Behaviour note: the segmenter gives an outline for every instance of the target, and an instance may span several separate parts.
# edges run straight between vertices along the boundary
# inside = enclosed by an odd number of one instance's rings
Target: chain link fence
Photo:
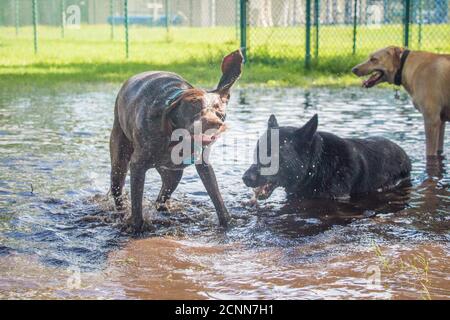
[[[396,45],[437,52],[450,52],[450,0],[0,0],[0,28],[6,37],[15,37],[29,41],[30,48],[38,52],[50,41],[63,39],[76,50],[78,44],[95,46],[106,41],[123,42],[123,57],[152,59],[152,51],[163,45],[179,49],[187,55],[192,47],[191,57],[194,59],[200,48],[213,59],[238,46],[244,47],[248,62],[269,64],[284,63],[334,70],[342,70],[342,64],[351,65],[354,61],[374,50],[389,45]]]
[[[350,65],[360,56],[389,45],[407,46],[412,49],[430,50],[436,52],[450,52],[450,35],[449,12],[450,5],[448,0],[299,0],[247,0],[248,51],[249,60],[268,63],[304,61],[309,66],[332,68],[337,64],[337,69],[343,69],[338,65],[343,63]]]
[[[28,26],[33,24],[33,3],[36,3],[36,12],[39,18],[38,24],[48,26],[61,26],[65,24],[68,28],[77,25],[125,25],[125,10],[127,8],[129,25],[149,27],[211,27],[226,26],[239,27],[236,23],[239,19],[239,10],[240,0],[0,0],[0,22],[2,26]]]
[[[189,45],[193,48],[204,47],[207,54],[216,56],[239,46],[239,0],[76,0],[0,0],[0,26],[6,37],[30,40],[30,49],[36,35],[35,48],[36,53],[41,53],[52,40],[63,40],[67,46],[83,45],[89,42],[93,47],[106,41],[122,42],[124,57],[143,59],[142,49],[145,44],[145,53],[149,58],[153,50],[159,51],[158,46],[165,45],[178,46],[189,53]]]

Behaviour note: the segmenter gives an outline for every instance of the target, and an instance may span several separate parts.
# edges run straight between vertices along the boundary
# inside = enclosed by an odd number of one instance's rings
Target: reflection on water
[[[186,170],[182,181],[174,196],[171,213],[158,213],[152,209],[160,186],[159,176],[153,171],[148,171],[146,185],[146,219],[150,226],[144,239],[136,240],[121,232],[120,215],[113,210],[112,201],[107,196],[109,181],[109,160],[108,139],[113,117],[112,110],[117,86],[102,85],[88,91],[73,92],[71,87],[61,92],[38,90],[25,97],[2,91],[0,97],[0,272],[0,297],[117,298],[397,298],[449,298],[450,278],[448,261],[450,236],[448,159],[425,162],[422,118],[406,99],[396,101],[391,90],[265,89],[248,88],[234,91],[226,118],[230,128],[213,150],[212,160],[225,201],[233,218],[232,228],[224,232],[218,229],[213,207],[193,168]],[[412,182],[393,191],[345,201],[314,201],[287,199],[280,189],[257,208],[246,206],[252,192],[241,183],[241,176],[251,161],[255,142],[264,129],[270,113],[276,114],[281,125],[300,125],[315,113],[319,114],[320,130],[333,132],[344,137],[384,136],[400,144],[413,160]],[[367,287],[368,267],[381,267],[382,287]],[[424,258],[429,264],[428,280],[417,272]],[[74,273],[82,279],[79,289],[67,285]],[[410,261],[410,269],[398,261]],[[446,140],[446,155],[450,149],[450,141]],[[387,259],[392,267],[385,268]]]

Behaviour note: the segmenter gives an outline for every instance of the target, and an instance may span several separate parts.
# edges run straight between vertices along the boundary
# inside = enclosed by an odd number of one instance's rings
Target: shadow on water
[[[391,246],[416,243],[449,243],[450,218],[448,214],[450,206],[448,160],[443,158],[427,162],[424,156],[424,139],[422,119],[406,99],[397,101],[390,91],[376,89],[372,91],[315,89],[306,91],[297,89],[263,89],[249,88],[236,91],[230,102],[227,120],[230,128],[213,149],[212,160],[223,196],[233,219],[231,228],[225,231],[218,228],[214,209],[193,168],[187,169],[172,201],[170,213],[161,213],[154,210],[154,202],[160,186],[159,176],[151,169],[147,174],[144,213],[148,231],[140,238],[174,238],[190,241],[202,247],[205,243],[221,251],[223,246],[237,247],[236,260],[230,262],[232,266],[254,250],[270,250],[276,257],[288,249],[289,261],[317,263],[321,258],[336,259],[352,250],[369,247],[376,243]],[[112,108],[118,87],[101,87],[85,92],[37,92],[26,98],[3,92],[0,98],[0,258],[18,255],[34,255],[45,265],[66,268],[74,265],[84,271],[103,270],[112,255],[124,255],[120,248],[130,250],[134,240],[124,231],[129,211],[115,212],[112,199],[106,195],[109,184],[109,160],[108,141],[112,120]],[[281,124],[299,126],[314,113],[319,113],[320,130],[332,132],[344,137],[363,137],[379,135],[392,139],[403,147],[413,160],[412,180],[393,191],[337,201],[287,199],[282,190],[276,190],[271,198],[255,207],[246,205],[253,193],[241,182],[241,176],[253,159],[253,148],[259,136],[265,129],[267,118],[275,112]],[[302,255],[292,254],[294,248],[303,248]],[[152,244],[173,246],[155,239]],[[448,138],[445,150],[450,150]]]
[[[336,225],[347,225],[356,220],[373,218],[378,214],[391,213],[395,213],[407,208],[410,197],[410,186],[409,182],[404,185],[391,192],[376,193],[346,200],[331,200],[325,201],[322,199],[289,199],[285,206],[276,212],[265,212],[269,215],[263,218],[268,220],[266,223],[271,229],[278,230],[282,233],[295,237],[313,235],[329,229]]]

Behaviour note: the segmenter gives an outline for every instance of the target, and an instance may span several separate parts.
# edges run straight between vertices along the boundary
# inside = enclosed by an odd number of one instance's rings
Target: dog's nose
[[[245,172],[242,178],[244,183],[247,187],[256,187],[254,186],[256,178],[254,174],[248,171],[246,172]]]
[[[352,73],[355,73],[353,74],[358,75],[359,71],[360,70],[356,67],[355,67],[353,68],[352,69]]]

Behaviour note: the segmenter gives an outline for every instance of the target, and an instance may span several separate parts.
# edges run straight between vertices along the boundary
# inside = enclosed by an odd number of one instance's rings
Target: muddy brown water
[[[147,172],[145,210],[148,232],[138,240],[121,231],[122,223],[107,194],[109,182],[108,138],[113,116],[113,105],[118,86],[104,84],[87,88],[70,86],[53,89],[39,89],[23,94],[2,90],[0,101],[0,298],[35,298],[212,299],[236,298],[299,299],[345,298],[356,299],[450,299],[450,241],[449,190],[450,178],[448,159],[425,166],[423,120],[404,94],[397,101],[391,89],[272,89],[248,88],[235,90],[227,113],[228,131],[214,146],[212,159],[225,202],[233,218],[231,229],[225,231],[218,229],[213,207],[193,168],[187,169],[174,197],[170,214],[156,213],[153,207],[161,183],[155,170]],[[241,176],[253,159],[253,148],[271,113],[276,114],[280,124],[300,126],[315,113],[319,114],[320,131],[329,131],[344,137],[384,136],[398,142],[412,158],[413,168],[411,183],[394,191],[346,201],[286,201],[283,190],[278,190],[257,208],[246,205],[253,193],[241,182]],[[450,142],[447,133],[446,150],[447,159]]]

